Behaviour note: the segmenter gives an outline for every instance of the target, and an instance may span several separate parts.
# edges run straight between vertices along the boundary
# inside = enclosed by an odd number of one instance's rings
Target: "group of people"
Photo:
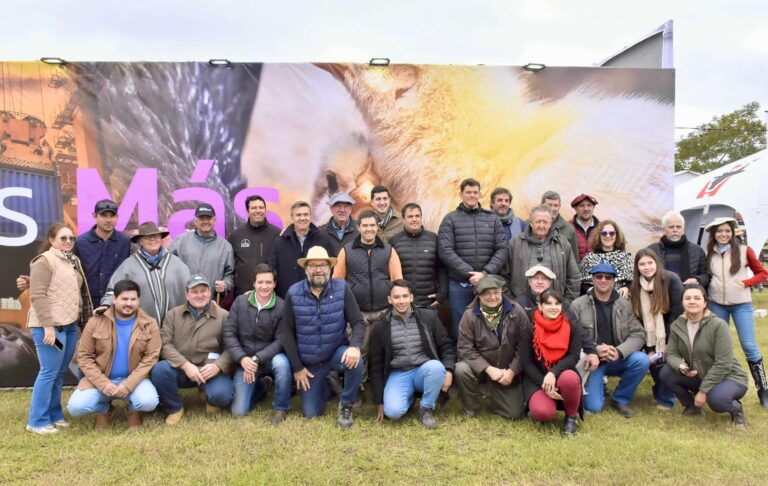
[[[460,205],[444,217],[437,234],[423,228],[421,206],[408,202],[398,215],[385,186],[371,189],[371,208],[351,217],[355,199],[341,192],[328,199],[332,217],[320,228],[311,222],[311,206],[302,200],[291,205],[291,224],[281,231],[266,220],[266,201],[258,195],[247,198],[248,221],[225,239],[215,233],[215,208],[201,203],[195,210],[194,229],[165,244],[168,232],[146,221],[131,238],[116,230],[117,206],[112,200],[99,201],[94,208],[95,227],[75,238],[70,227],[58,223],[49,229],[43,251],[31,263],[29,275],[16,280],[20,289],[31,289],[30,327],[41,367],[32,392],[27,431],[50,435],[68,426],[61,403],[62,380],[76,351],[82,376],[66,407],[72,416],[96,414],[96,429],[108,427],[115,399],[127,400],[128,427],[141,427],[143,413],[162,407],[167,425],[179,424],[185,414],[180,388],[199,388],[209,414],[228,408],[234,416],[244,416],[274,388],[270,422],[276,426],[288,418],[291,395],[298,392],[304,417],[321,416],[331,396],[338,396],[338,426],[350,428],[360,391],[369,387],[378,420],[397,420],[414,408],[424,427],[439,427],[434,411],[457,389],[465,417],[478,415],[487,397],[494,412],[509,419],[555,420],[558,410],[564,410],[563,434],[576,434],[579,415],[601,412],[606,404],[625,417],[633,416],[630,404],[641,381],[650,371],[657,408],[669,412],[679,399],[685,416],[700,414],[705,403],[715,412],[728,412],[735,426],[746,426],[741,400],[748,388],[747,375],[734,355],[727,322],[732,317],[763,407],[768,407],[768,381],[755,339],[750,290],[768,277],[751,248],[740,242],[735,218],[719,218],[707,226],[709,237],[706,251],[685,238],[683,216],[671,211],[662,218],[662,240],[631,256],[618,223],[593,216],[597,199],[582,193],[570,203],[576,214],[570,222],[560,215],[560,195],[548,190],[526,220],[513,213],[511,192],[501,187],[491,193],[491,209],[482,208],[480,182],[469,178],[460,183]],[[451,321],[444,326],[437,311],[446,303]],[[619,376],[617,388],[607,392],[605,376]]]

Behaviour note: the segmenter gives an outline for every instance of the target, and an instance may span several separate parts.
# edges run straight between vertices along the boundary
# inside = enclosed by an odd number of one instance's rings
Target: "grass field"
[[[188,413],[178,427],[165,427],[161,413],[147,416],[142,432],[128,433],[122,408],[117,410],[110,432],[94,433],[92,417],[72,421],[73,428],[48,438],[24,432],[29,400],[29,391],[0,392],[0,483],[73,485],[88,484],[449,484],[630,484],[768,484],[768,411],[758,408],[753,383],[744,401],[748,424],[747,430],[734,430],[727,415],[716,415],[708,410],[704,417],[681,417],[679,405],[672,414],[658,412],[652,402],[649,376],[642,384],[632,404],[636,416],[627,420],[610,410],[585,418],[575,438],[561,438],[559,424],[539,426],[528,420],[509,422],[488,413],[472,419],[460,418],[458,399],[436,414],[442,428],[435,431],[425,430],[411,415],[395,423],[376,423],[374,407],[366,404],[355,416],[355,426],[344,432],[335,426],[335,406],[330,402],[326,416],[309,422],[294,411],[281,427],[268,426],[269,404],[264,403],[246,418],[236,419],[226,414],[208,419],[194,391],[185,393]],[[763,353],[768,353],[768,318],[757,321],[758,342]],[[756,295],[756,307],[768,308],[768,293]],[[736,355],[743,359],[743,353],[736,343]],[[295,397],[292,403],[295,410],[299,404]]]

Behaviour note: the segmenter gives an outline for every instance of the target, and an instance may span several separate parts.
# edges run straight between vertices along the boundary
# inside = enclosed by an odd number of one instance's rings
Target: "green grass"
[[[627,420],[609,410],[587,417],[575,438],[562,439],[559,424],[538,426],[527,420],[510,422],[487,413],[471,420],[459,417],[457,399],[437,414],[441,429],[428,432],[411,415],[395,423],[374,423],[375,409],[369,404],[356,414],[352,430],[340,431],[335,424],[335,406],[330,402],[326,416],[309,422],[294,411],[280,428],[268,426],[269,404],[263,404],[245,419],[234,419],[227,414],[208,419],[194,391],[185,392],[188,411],[179,427],[165,427],[161,413],[148,416],[142,432],[128,433],[122,407],[116,412],[111,431],[100,433],[93,431],[93,417],[72,420],[73,428],[50,438],[24,432],[29,400],[29,391],[0,392],[0,484],[22,483],[71,485],[128,483],[133,484],[477,484],[629,484],[768,484],[768,411],[758,408],[753,384],[744,400],[749,428],[741,431],[731,428],[727,415],[717,415],[708,410],[704,417],[681,417],[679,406],[672,415],[656,411],[650,393],[650,378],[645,379],[632,404],[637,416]],[[758,342],[763,352],[768,354],[768,318],[757,321]],[[756,295],[756,307],[768,308],[768,293]],[[737,344],[736,355],[743,359],[743,354]]]

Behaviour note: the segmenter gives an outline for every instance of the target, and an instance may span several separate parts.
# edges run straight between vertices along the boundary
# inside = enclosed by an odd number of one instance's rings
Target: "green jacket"
[[[709,314],[703,318],[693,343],[693,349],[689,340],[687,326],[687,320],[684,315],[672,322],[667,351],[667,364],[678,373],[680,365],[684,362],[693,370],[697,371],[699,376],[702,380],[699,390],[707,394],[716,385],[727,378],[748,387],[748,380],[747,375],[733,354],[733,348],[729,328],[727,323],[713,314]]]

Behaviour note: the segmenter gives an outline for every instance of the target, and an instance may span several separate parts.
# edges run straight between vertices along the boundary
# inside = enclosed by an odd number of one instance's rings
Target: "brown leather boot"
[[[96,417],[95,426],[95,430],[102,431],[106,429],[109,425],[112,415],[114,411],[114,407],[110,404],[108,411],[102,414],[98,414]]]
[[[129,429],[137,429],[142,427],[143,421],[142,417],[141,412],[133,412],[127,411],[127,420]]]

